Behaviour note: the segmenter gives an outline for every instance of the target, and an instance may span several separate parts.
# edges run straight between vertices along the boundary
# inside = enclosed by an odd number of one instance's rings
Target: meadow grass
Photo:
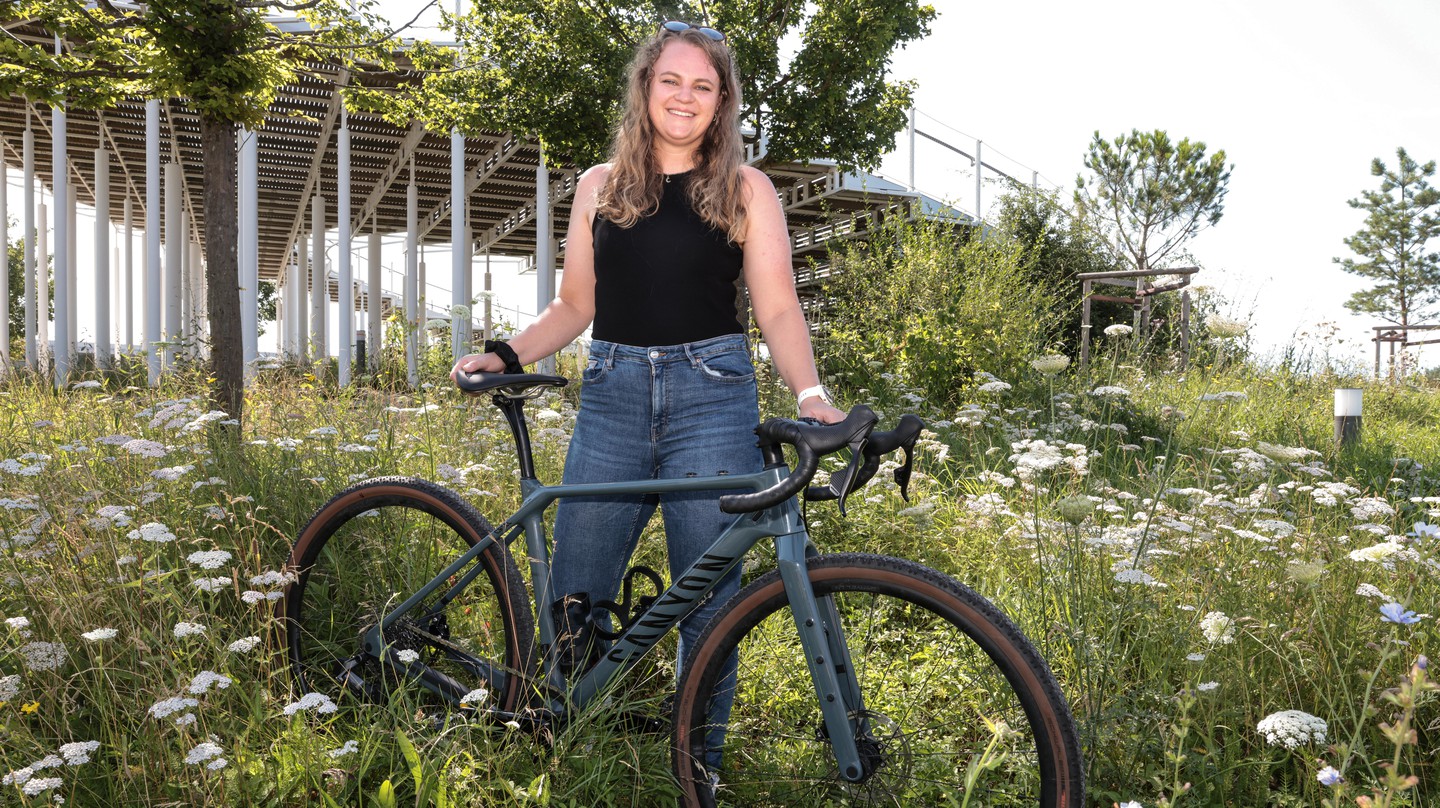
[[[1025,366],[1002,378],[979,377],[962,408],[935,408],[901,376],[839,380],[843,399],[873,403],[887,424],[907,410],[927,419],[909,503],[885,473],[853,498],[848,519],[820,502],[807,509],[821,550],[880,552],[911,558],[951,574],[999,604],[1042,650],[1070,700],[1082,732],[1092,805],[1347,805],[1368,794],[1379,804],[1426,806],[1440,798],[1432,755],[1439,712],[1418,659],[1436,651],[1437,540],[1417,523],[1440,521],[1440,393],[1429,387],[1367,383],[1364,439],[1343,452],[1331,443],[1330,377],[1257,369],[1223,350],[1201,350],[1187,372],[1139,360],[1132,345],[1103,341],[1086,379],[1073,368],[1049,378]],[[433,367],[418,392],[339,389],[293,368],[265,372],[251,391],[239,446],[215,436],[225,415],[208,413],[202,376],[180,372],[158,390],[127,385],[119,375],[58,394],[35,378],[17,377],[0,388],[0,579],[0,705],[3,800],[36,805],[62,796],[68,804],[659,805],[673,801],[666,736],[629,732],[617,716],[624,709],[654,710],[672,686],[673,642],[666,644],[589,717],[545,736],[435,717],[405,698],[363,710],[327,712],[301,700],[275,647],[273,608],[290,542],[315,509],[354,480],[409,473],[450,486],[492,518],[510,513],[520,498],[508,432],[488,400],[462,398]],[[577,399],[572,388],[529,405],[540,479],[558,481]],[[658,519],[647,530],[635,560],[664,570]],[[790,415],[784,390],[764,379],[767,413]]]

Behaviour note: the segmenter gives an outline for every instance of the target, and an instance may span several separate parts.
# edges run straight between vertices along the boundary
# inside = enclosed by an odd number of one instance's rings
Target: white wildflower
[[[1104,329],[1103,333],[1107,336],[1114,337],[1122,337],[1131,335],[1133,332],[1133,327],[1125,324],[1112,324]]]
[[[150,473],[150,477],[164,481],[173,481],[177,480],[184,475],[195,469],[194,465],[187,464],[183,465],[155,470]]]
[[[202,694],[208,692],[213,685],[218,689],[226,689],[232,684],[232,680],[228,677],[212,671],[205,670],[194,676],[187,689],[191,694]]]
[[[191,584],[198,590],[209,593],[215,593],[230,586],[233,580],[228,577],[211,577],[195,579]]]
[[[199,764],[214,758],[218,757],[223,754],[223,750],[221,746],[214,742],[206,741],[195,746],[186,756],[185,761],[188,764]]]
[[[327,757],[334,759],[346,756],[358,752],[358,742],[355,740],[349,740],[339,748],[327,751]]]
[[[1310,742],[1321,744],[1326,741],[1328,726],[1324,720],[1305,712],[1297,710],[1284,710],[1265,716],[1256,727],[1270,745],[1292,749]]]
[[[99,742],[95,741],[70,742],[59,747],[59,754],[64,757],[67,765],[76,766],[90,762],[90,757],[99,747]]]
[[[1012,385],[1005,382],[996,380],[981,385],[977,388],[980,393],[1001,393],[1012,389]]]
[[[253,590],[246,590],[241,593],[241,600],[248,605],[254,605],[265,602],[278,600],[284,596],[284,590],[261,591]]]
[[[129,453],[143,457],[158,458],[165,456],[168,452],[167,446],[157,442],[138,438],[127,441],[120,445],[120,449]]]
[[[12,674],[0,678],[0,702],[8,702],[13,700],[18,694],[20,690],[21,678],[20,674]]]
[[[298,700],[286,705],[283,709],[284,715],[291,716],[299,712],[313,710],[318,713],[325,714],[336,712],[337,708],[333,701],[328,696],[318,693],[308,693]]]
[[[1281,463],[1302,462],[1308,458],[1320,453],[1310,449],[1299,447],[1289,447],[1262,442],[1258,442],[1256,447],[1258,452],[1275,461]]]
[[[253,650],[262,643],[259,636],[249,636],[231,643],[226,647],[230,652],[240,654],[246,654]]]
[[[462,707],[477,707],[485,703],[490,695],[489,691],[484,688],[477,688],[464,695],[460,701]]]
[[[58,777],[47,777],[45,778],[36,778],[30,779],[23,784],[22,789],[27,796],[36,796],[46,791],[59,788],[63,786],[63,780]]]
[[[175,624],[173,631],[175,638],[180,639],[192,636],[204,635],[207,629],[203,624],[182,621]]]
[[[187,556],[187,561],[192,564],[208,570],[218,569],[228,563],[232,557],[231,553],[223,550],[211,550],[209,551],[197,551]]]
[[[1385,499],[1378,497],[1366,497],[1354,501],[1351,505],[1351,513],[1356,520],[1362,522],[1370,522],[1382,520],[1387,520],[1395,515],[1395,510]]]
[[[1116,386],[1101,386],[1091,390],[1091,395],[1102,398],[1124,398],[1131,395],[1130,391],[1124,387]]]
[[[1212,314],[1206,319],[1205,324],[1211,336],[1223,339],[1229,339],[1243,336],[1248,329],[1248,325],[1245,321],[1216,314]]]
[[[1067,355],[1053,354],[1034,358],[1030,363],[1033,368],[1042,374],[1051,375],[1061,372],[1069,366],[1071,361]]]
[[[1233,621],[1221,611],[1210,611],[1200,620],[1200,627],[1207,640],[1212,644],[1228,644],[1234,642],[1235,627]]]
[[[175,713],[184,711],[198,706],[199,702],[195,699],[186,697],[172,697],[155,702],[148,710],[149,714],[158,721],[164,719]]]
[[[81,637],[90,642],[96,642],[114,638],[119,633],[115,628],[100,628],[82,633]]]
[[[157,522],[143,524],[139,529],[130,531],[127,535],[128,538],[142,540],[157,543],[167,543],[176,540],[176,535],[164,524]]]
[[[20,647],[19,652],[24,658],[27,666],[30,670],[41,671],[55,670],[62,666],[66,660],[68,653],[65,645],[58,642],[54,643],[38,641],[34,641]]]
[[[1206,681],[1208,682],[1201,683],[1196,686],[1197,691],[1202,692],[1207,692],[1215,690],[1219,687],[1219,683],[1215,681]]]

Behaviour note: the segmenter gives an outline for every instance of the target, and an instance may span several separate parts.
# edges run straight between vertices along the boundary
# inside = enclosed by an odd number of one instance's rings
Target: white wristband
[[[819,396],[824,403],[829,404],[833,403],[831,398],[828,392],[823,385],[816,385],[800,391],[797,395],[797,409],[807,399],[812,397]]]

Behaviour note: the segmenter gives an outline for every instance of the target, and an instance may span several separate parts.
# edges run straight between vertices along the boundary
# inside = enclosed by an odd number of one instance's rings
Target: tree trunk
[[[204,167],[203,199],[207,293],[207,311],[210,327],[210,374],[215,380],[211,392],[212,406],[242,421],[244,400],[243,353],[237,249],[237,148],[235,123],[201,115],[200,130]]]

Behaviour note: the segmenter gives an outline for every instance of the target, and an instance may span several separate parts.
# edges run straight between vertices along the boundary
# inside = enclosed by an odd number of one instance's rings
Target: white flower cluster
[[[1203,634],[1211,644],[1228,644],[1234,642],[1235,627],[1232,619],[1222,612],[1218,611],[1212,611],[1203,616],[1199,624]]]
[[[187,754],[185,762],[192,765],[204,763],[207,769],[218,770],[225,767],[228,762],[223,756],[223,749],[217,742],[207,741],[197,745]]]
[[[205,635],[207,628],[202,624],[191,622],[182,621],[176,623],[173,630],[174,638],[181,639],[188,637]]]
[[[1359,489],[1341,482],[1322,482],[1317,483],[1309,495],[1316,504],[1326,507],[1333,507],[1360,493]]]
[[[164,481],[174,481],[195,469],[194,465],[187,464],[178,466],[159,469],[151,472],[150,475],[152,478]]]
[[[20,690],[21,678],[20,674],[12,674],[0,678],[0,702],[8,702],[13,700],[18,694]]]
[[[1324,720],[1308,713],[1297,710],[1283,710],[1266,716],[1257,724],[1257,729],[1271,745],[1294,749],[1299,746],[1311,742],[1319,744],[1326,742],[1328,726]]]
[[[142,540],[157,543],[168,543],[176,540],[176,536],[165,524],[157,522],[150,522],[142,525],[139,529],[130,531],[127,535],[128,538]]]
[[[204,694],[213,686],[219,689],[226,689],[232,684],[232,680],[228,677],[212,671],[205,670],[194,676],[187,689],[191,694]]]
[[[327,751],[327,756],[332,759],[336,759],[345,756],[358,752],[358,742],[354,740],[349,740],[339,748]]]
[[[97,642],[114,638],[118,634],[118,630],[113,628],[103,627],[82,633],[82,638],[89,642]]]
[[[1382,497],[1366,497],[1354,501],[1351,505],[1351,513],[1356,520],[1362,522],[1370,522],[1391,519],[1395,514],[1395,509]]]
[[[128,453],[142,457],[157,458],[164,457],[169,451],[165,445],[154,441],[139,438],[126,441],[120,445],[120,449]]]
[[[260,645],[261,641],[258,636],[249,636],[231,643],[226,647],[231,653],[242,654],[248,653]]]
[[[1091,395],[1101,398],[1125,398],[1130,396],[1131,392],[1125,387],[1113,386],[1100,386],[1095,388],[1091,391]]]
[[[1015,464],[1015,476],[1024,481],[1032,481],[1045,472],[1063,465],[1070,467],[1077,475],[1084,475],[1088,473],[1088,449],[1082,444],[1064,444],[1037,439],[1028,441],[1022,440],[1011,444],[1011,448],[1016,451],[1008,459]]]
[[[187,561],[192,564],[208,570],[218,569],[228,563],[232,557],[231,553],[223,550],[211,550],[209,551],[197,551],[187,556]]]
[[[329,697],[323,694],[311,692],[305,695],[298,700],[286,705],[283,709],[283,715],[292,716],[299,712],[312,710],[321,714],[336,713],[337,707]]]
[[[215,593],[227,587],[232,583],[232,579],[228,577],[210,577],[208,578],[199,578],[192,581],[192,585],[198,590],[209,593]]]
[[[1316,451],[1301,447],[1289,447],[1262,442],[1258,442],[1256,447],[1259,453],[1277,462],[1282,463],[1302,462],[1312,456],[1319,455]]]
[[[1378,563],[1386,569],[1394,569],[1395,560],[1416,561],[1419,557],[1414,549],[1403,545],[1397,541],[1389,540],[1366,547],[1351,551],[1348,556],[1352,561],[1361,562]]]
[[[30,670],[41,671],[56,670],[64,664],[68,656],[67,648],[64,643],[54,642],[34,641],[20,647],[18,651],[25,660],[26,665]]]
[[[198,701],[192,698],[184,697],[172,697],[155,702],[148,710],[149,714],[157,720],[162,720],[178,712],[183,712],[198,706]]]
[[[241,595],[242,601],[249,605],[278,600],[285,595],[283,587],[296,580],[298,576],[292,572],[278,572],[271,569],[250,577],[249,583],[258,589],[245,590]],[[276,587],[269,589],[260,588]]]

